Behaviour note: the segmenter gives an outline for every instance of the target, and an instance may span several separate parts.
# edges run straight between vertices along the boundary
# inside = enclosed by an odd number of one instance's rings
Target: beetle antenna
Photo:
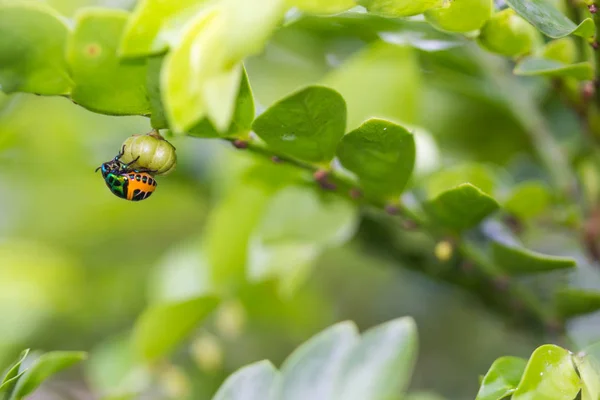
[[[98,170],[102,167],[100,166],[94,170],[96,171],[94,172],[98,172]]]

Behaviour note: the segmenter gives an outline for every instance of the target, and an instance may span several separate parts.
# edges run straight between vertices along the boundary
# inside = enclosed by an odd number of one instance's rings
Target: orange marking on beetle
[[[156,189],[156,181],[154,185],[149,184],[148,179],[151,178],[151,175],[147,173],[137,173],[134,175],[142,177],[146,176],[147,180],[146,184],[142,180],[132,179],[129,180],[127,196],[127,200],[132,200],[134,196],[134,192],[138,189],[143,192],[154,192]]]

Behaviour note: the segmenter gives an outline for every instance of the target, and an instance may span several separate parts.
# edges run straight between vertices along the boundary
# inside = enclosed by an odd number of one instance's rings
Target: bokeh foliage
[[[4,218],[0,223],[0,281],[2,328],[0,357],[7,361],[25,346],[90,350],[90,357],[68,387],[86,381],[86,391],[114,400],[150,395],[159,398],[259,398],[272,389],[282,398],[401,398],[407,391],[416,354],[416,330],[412,319],[397,316],[413,314],[421,333],[419,360],[409,390],[433,389],[450,398],[474,397],[477,375],[504,353],[528,356],[538,344],[569,339],[573,351],[594,343],[600,292],[597,264],[600,185],[595,137],[598,127],[588,83],[599,73],[590,48],[596,27],[586,3],[558,5],[546,0],[507,0],[509,8],[487,0],[419,1],[203,0],[116,2],[114,8],[82,7],[93,2],[0,0],[0,90],[0,161]],[[584,399],[598,398],[598,374],[593,350],[574,356],[560,346],[539,346],[528,361],[514,357],[498,358],[482,381],[479,399],[575,398],[580,390]],[[178,148],[179,171],[162,180],[153,199],[136,205],[117,201],[90,171],[113,156],[126,136],[157,128]],[[272,359],[276,365],[297,345],[327,325],[349,318],[366,328],[391,320],[359,335],[352,322],[337,323],[300,347],[277,368],[264,360],[238,371],[216,392],[227,373],[256,360]],[[17,383],[15,397],[37,387],[35,372],[31,383]],[[416,392],[407,397],[415,399],[437,396]],[[514,329],[499,325],[498,319],[514,324]]]

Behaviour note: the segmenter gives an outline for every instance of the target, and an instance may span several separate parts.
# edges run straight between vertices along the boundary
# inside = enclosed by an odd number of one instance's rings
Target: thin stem
[[[376,211],[380,215],[384,213],[392,215],[396,213],[390,210],[397,208],[401,216],[411,221],[437,241],[444,240],[448,237],[445,233],[429,223],[426,219],[401,203],[391,206],[383,201],[364,196],[352,196],[353,191],[359,190],[356,182],[331,170],[326,172],[326,182],[317,178],[322,169],[317,165],[301,161],[273,151],[268,148],[260,142],[253,140],[248,141],[231,138],[224,138],[238,148],[248,151],[276,162],[284,162],[297,168],[310,172],[323,189],[330,190],[340,195],[348,197],[359,204],[368,206],[371,211]],[[556,321],[550,313],[543,306],[541,302],[520,284],[513,282],[508,283],[508,278],[487,256],[484,251],[473,244],[459,238],[454,238],[455,246],[462,256],[475,264],[485,278],[495,282],[505,282],[508,288],[508,292],[515,302],[519,303],[538,324],[544,328],[555,325]]]
[[[596,34],[592,45],[594,49],[595,73],[595,77],[594,81],[596,90],[595,91],[595,100],[598,107],[600,107],[600,92],[599,88],[600,78],[600,42],[599,44],[600,36],[600,13],[599,11],[600,3],[596,2],[589,6],[589,9],[592,14],[596,27]]]

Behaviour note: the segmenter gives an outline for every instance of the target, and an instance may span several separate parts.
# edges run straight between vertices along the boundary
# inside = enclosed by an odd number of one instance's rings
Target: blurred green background
[[[418,364],[410,389],[432,391],[450,399],[474,399],[479,377],[496,357],[509,354],[527,357],[543,338],[514,328],[484,308],[475,298],[406,269],[387,255],[366,251],[358,238],[320,253],[307,278],[292,292],[283,294],[275,281],[243,284],[237,296],[229,301],[174,356],[171,363],[159,366],[154,372],[130,371],[124,338],[145,306],[154,300],[208,290],[213,267],[204,262],[200,244],[217,228],[234,239],[220,245],[221,252],[243,252],[235,238],[240,230],[238,216],[244,214],[244,186],[257,184],[243,175],[261,163],[221,142],[184,137],[168,137],[178,151],[178,169],[170,176],[160,179],[157,191],[149,201],[130,204],[111,195],[94,168],[115,155],[126,137],[151,130],[146,118],[101,116],[85,110],[63,98],[0,94],[0,322],[0,362],[4,366],[24,347],[47,350],[66,349],[91,351],[90,359],[78,370],[73,370],[44,385],[35,399],[91,399],[126,379],[143,386],[148,379],[156,389],[149,398],[176,398],[209,399],[225,376],[245,364],[267,358],[277,365],[298,345],[334,322],[352,319],[362,330],[399,316],[412,315],[418,324],[420,342]],[[311,22],[292,25],[278,32],[264,52],[246,63],[259,110],[306,83],[324,83],[340,91],[349,105],[349,130],[370,116],[386,117],[418,128],[419,168],[415,178],[459,160],[483,161],[514,174],[536,178],[539,174],[531,155],[531,145],[518,120],[494,90],[470,47],[434,53],[370,40],[366,33],[325,30]],[[132,9],[133,1],[105,0],[50,0],[51,5],[68,17],[80,7],[96,6]],[[546,101],[548,116],[559,122],[564,146],[569,146],[576,121],[551,99]],[[273,166],[264,166],[263,174],[271,174]],[[227,219],[228,207],[238,207]],[[530,91],[537,94],[536,81]]]

